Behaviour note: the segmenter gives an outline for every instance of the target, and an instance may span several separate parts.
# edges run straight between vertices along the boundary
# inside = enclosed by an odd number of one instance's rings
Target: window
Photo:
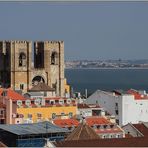
[[[102,135],[103,140],[105,138],[107,137],[104,135]]]
[[[20,84],[20,89],[23,90],[24,88],[24,84]]]
[[[72,118],[73,114],[71,111],[69,114],[69,118]]]
[[[5,89],[2,93],[2,96],[7,96],[7,91]]]
[[[107,127],[107,125],[104,125],[104,129],[108,128]]]
[[[28,114],[28,118],[31,119],[32,119],[32,114]]]
[[[116,122],[119,126],[119,119],[116,119]]]
[[[4,114],[4,110],[1,110],[1,115]]]
[[[118,103],[115,103],[115,112],[117,116],[118,114]]]
[[[119,114],[118,110],[115,110],[116,115],[118,115]]]
[[[58,56],[57,52],[52,52],[51,57],[51,65],[53,65],[57,64],[57,56]]]
[[[22,51],[19,55],[19,65],[20,67],[25,66],[26,66],[26,54],[23,52]]]
[[[55,103],[55,101],[51,100],[50,103],[52,105],[56,104]]]
[[[41,113],[37,113],[37,117],[40,118],[42,117],[42,114]]]
[[[62,111],[61,116],[65,116],[65,112],[64,114]]]
[[[55,119],[56,117],[56,113],[52,113],[52,119]]]

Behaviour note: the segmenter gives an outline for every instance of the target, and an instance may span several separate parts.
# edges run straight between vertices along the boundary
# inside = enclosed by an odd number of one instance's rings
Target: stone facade
[[[10,87],[14,89],[15,90],[20,90],[20,89],[24,92],[26,92],[39,82],[41,81],[45,83],[52,88],[55,88],[57,96],[64,96],[64,46],[64,42],[62,41],[38,41],[34,42],[32,50],[32,42],[30,41],[0,41],[0,83],[1,87],[7,88]]]

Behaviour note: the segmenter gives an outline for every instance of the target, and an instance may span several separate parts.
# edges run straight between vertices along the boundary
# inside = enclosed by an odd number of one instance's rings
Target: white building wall
[[[95,104],[97,103],[111,114],[114,115],[115,115],[116,119],[119,120],[119,125],[122,126],[128,124],[129,122],[134,123],[138,123],[139,121],[148,122],[148,99],[146,100],[135,100],[133,95],[128,94],[124,94],[120,96],[115,96],[114,93],[110,93],[99,90],[96,91],[96,92],[89,97],[87,98],[86,103],[89,104]],[[117,115],[115,110],[116,108],[116,102],[118,105],[118,115]]]
[[[123,120],[122,125],[124,125],[130,122],[133,123],[139,123],[140,121],[147,122],[148,120],[148,100],[135,100],[133,95],[133,97],[125,97],[124,95],[123,100],[123,111],[122,118]]]
[[[136,117],[135,116],[135,111],[133,114],[134,108],[133,103],[134,105],[133,101],[134,103],[134,96],[132,95],[123,95],[122,98],[122,112],[120,120],[121,119],[120,125],[125,125],[130,122],[134,121]]]
[[[111,114],[115,114],[114,107],[115,109],[115,97],[117,96],[113,96],[113,95],[103,91],[99,90],[96,91],[96,92],[89,97],[87,98],[86,103],[87,104],[97,104],[97,103]]]

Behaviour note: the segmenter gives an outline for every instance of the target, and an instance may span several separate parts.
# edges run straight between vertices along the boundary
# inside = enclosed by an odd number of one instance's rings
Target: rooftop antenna
[[[86,88],[85,91],[85,96],[87,100],[87,95],[88,93]]]

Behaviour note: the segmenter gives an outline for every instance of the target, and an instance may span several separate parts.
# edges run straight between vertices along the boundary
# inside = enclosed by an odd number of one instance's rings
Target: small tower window
[[[26,66],[26,54],[23,52],[22,51],[19,55],[19,66],[21,67],[22,66]]]
[[[57,56],[58,56],[57,52],[52,52],[51,57],[51,65],[53,65],[57,64]]]
[[[20,84],[20,89],[23,90],[24,88],[24,84]]]

